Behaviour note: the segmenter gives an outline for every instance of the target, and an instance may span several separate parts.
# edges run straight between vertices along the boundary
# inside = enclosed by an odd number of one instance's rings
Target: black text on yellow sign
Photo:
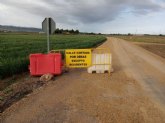
[[[91,49],[67,49],[69,50],[65,50],[66,66],[72,68],[83,68],[91,66]]]

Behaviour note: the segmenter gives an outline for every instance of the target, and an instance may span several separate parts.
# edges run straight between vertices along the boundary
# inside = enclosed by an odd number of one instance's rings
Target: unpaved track
[[[153,94],[161,103],[165,105],[165,59],[162,58],[144,49],[134,45],[130,44],[130,43],[120,39],[114,38],[112,38],[112,43],[114,51],[117,55],[125,71],[128,76],[132,77],[143,85],[148,92]]]
[[[113,67],[115,71],[112,75],[106,74],[88,74],[85,69],[73,69],[59,77],[57,77],[55,81],[52,81],[45,86],[37,90],[22,100],[18,102],[12,106],[3,113],[1,118],[1,122],[6,123],[75,123],[105,123],[116,122],[120,123],[124,122],[126,123],[139,122],[141,123],[146,122],[150,123],[161,122],[165,122],[165,114],[164,110],[165,100],[165,60],[141,48],[123,40],[114,38],[108,38],[107,42],[100,46],[106,48],[111,48],[113,57]]]

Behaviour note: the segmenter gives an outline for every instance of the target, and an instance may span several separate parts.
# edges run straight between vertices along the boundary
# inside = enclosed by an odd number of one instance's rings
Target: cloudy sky
[[[108,33],[132,33],[137,34],[141,33],[160,34],[165,34],[165,0],[0,0],[0,25],[10,25],[30,27],[37,27],[41,28],[41,24],[45,17],[52,17],[56,22],[58,28],[71,29],[79,29],[80,31]]]

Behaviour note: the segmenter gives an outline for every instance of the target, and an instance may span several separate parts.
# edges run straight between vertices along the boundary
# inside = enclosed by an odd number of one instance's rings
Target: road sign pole
[[[46,17],[42,23],[42,29],[47,35],[47,51],[49,54],[50,48],[50,34],[53,34],[55,30],[56,26],[56,24],[52,18],[50,18]]]
[[[47,51],[49,54],[50,48],[50,43],[49,30],[49,18],[45,19],[47,20]]]

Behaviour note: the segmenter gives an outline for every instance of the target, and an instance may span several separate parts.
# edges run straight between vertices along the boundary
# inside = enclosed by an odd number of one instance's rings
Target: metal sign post
[[[50,50],[50,43],[49,30],[49,18],[46,18],[47,26],[47,50],[48,54]]]
[[[42,29],[47,35],[47,50],[48,54],[50,50],[50,34],[53,34],[55,30],[56,26],[56,25],[53,19],[51,18],[45,18],[43,22],[42,23]]]

